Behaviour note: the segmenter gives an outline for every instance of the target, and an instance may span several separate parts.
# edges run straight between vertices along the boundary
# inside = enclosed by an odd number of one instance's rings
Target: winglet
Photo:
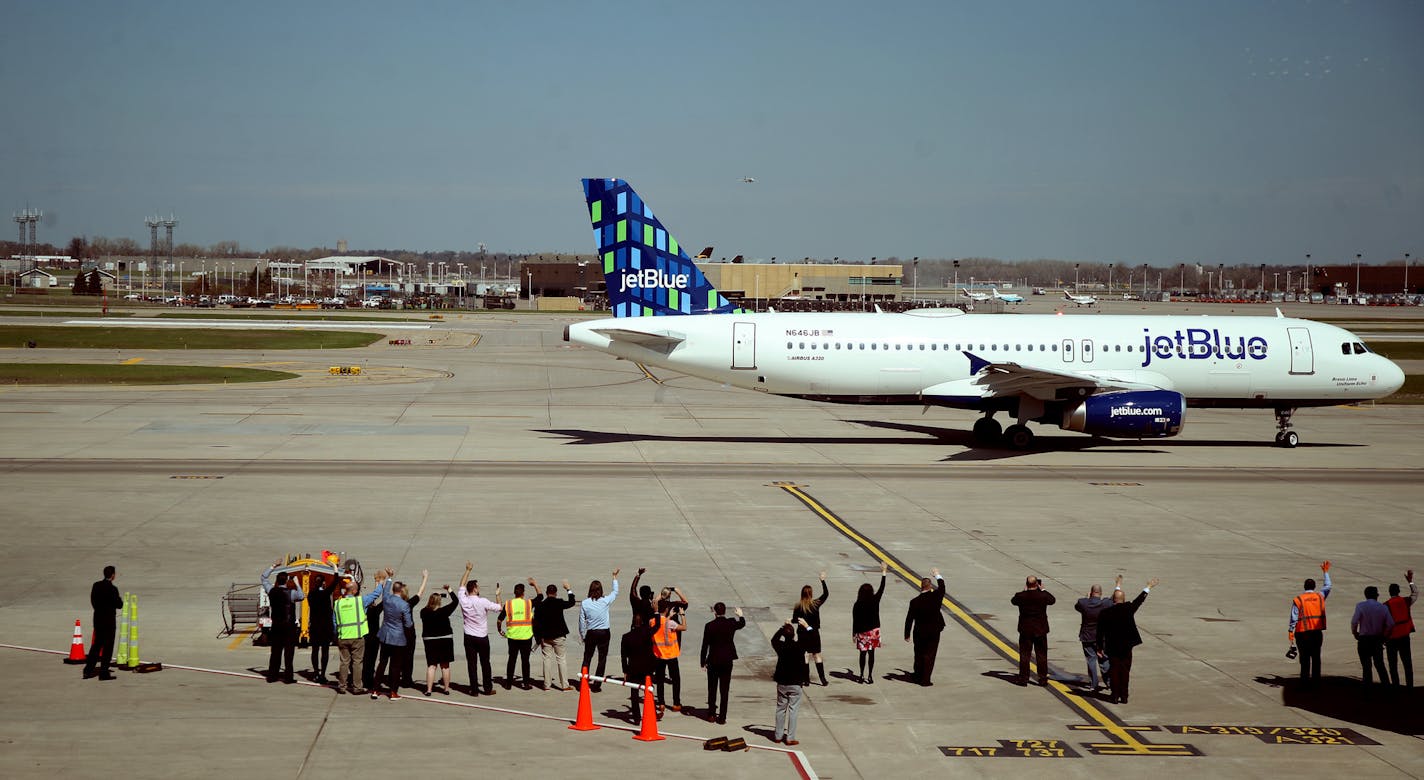
[[[968,351],[961,352],[970,360],[970,374],[975,375],[985,368],[991,365],[991,361],[981,358]]]

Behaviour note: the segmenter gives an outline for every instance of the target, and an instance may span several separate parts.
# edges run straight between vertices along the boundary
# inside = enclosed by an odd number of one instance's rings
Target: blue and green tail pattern
[[[629,317],[732,312],[738,310],[713,287],[693,261],[627,182],[619,179],[588,178],[582,180],[587,204],[606,283],[610,306],[615,317]]]

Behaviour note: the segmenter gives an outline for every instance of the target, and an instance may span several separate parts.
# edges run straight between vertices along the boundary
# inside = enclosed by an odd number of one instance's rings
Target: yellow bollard
[[[132,602],[131,614],[129,623],[130,633],[128,668],[132,670],[138,668],[140,661],[139,649],[138,604],[136,594],[129,594]]]
[[[118,642],[117,651],[112,663],[121,669],[126,667],[129,653],[129,629],[128,625],[129,609],[129,604],[132,598],[132,593],[126,593],[121,611],[121,618],[118,633]]]

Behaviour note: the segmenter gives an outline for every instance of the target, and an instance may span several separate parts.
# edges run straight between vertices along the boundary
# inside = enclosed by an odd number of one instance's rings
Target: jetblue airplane
[[[973,429],[977,443],[1024,449],[1033,444],[1029,422],[1110,438],[1172,437],[1181,431],[1188,407],[1257,408],[1275,411],[1278,446],[1295,447],[1300,440],[1290,421],[1297,408],[1344,404],[1386,397],[1402,387],[1405,375],[1396,364],[1369,351],[1358,337],[1333,325],[1283,317],[1143,316],[975,315],[955,309],[926,309],[900,313],[755,313],[737,308],[712,285],[631,187],[619,179],[586,179],[582,182],[615,318],[575,323],[565,329],[565,340],[642,364],[764,393],[837,403],[942,406],[982,412]],[[1002,412],[1013,422],[1005,431],[994,417]]]

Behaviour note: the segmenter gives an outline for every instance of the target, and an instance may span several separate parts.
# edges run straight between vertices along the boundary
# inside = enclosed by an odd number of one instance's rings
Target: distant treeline
[[[1228,288],[1255,289],[1264,282],[1265,289],[1286,289],[1288,273],[1292,288],[1300,288],[1303,263],[1294,265],[1237,263],[1233,265],[1187,262],[1172,264],[1084,262],[1044,259],[1007,261],[991,258],[774,258],[779,263],[873,263],[903,266],[905,287],[938,288],[958,285],[988,283],[1020,287],[1077,285],[1091,289],[1130,290],[1157,289],[1203,289],[1209,284],[1220,290],[1223,277]],[[468,275],[476,275],[483,264],[491,276],[504,274],[515,265],[539,263],[563,263],[596,260],[594,254],[477,252],[452,250],[417,252],[399,249],[374,248],[347,251],[341,254],[352,256],[379,256],[417,265],[444,266],[451,271],[463,264]],[[242,247],[238,241],[222,241],[206,246],[177,242],[170,253],[176,258],[259,258],[300,262],[335,255],[330,247],[301,248],[277,245],[260,251]],[[129,238],[98,237],[75,237],[62,247],[39,242],[30,250],[36,255],[66,255],[82,260],[116,257],[148,257],[151,249]],[[0,257],[25,254],[26,248],[16,241],[0,241]],[[168,257],[167,246],[160,246],[159,257]],[[713,261],[725,261],[726,257],[714,256]]]

